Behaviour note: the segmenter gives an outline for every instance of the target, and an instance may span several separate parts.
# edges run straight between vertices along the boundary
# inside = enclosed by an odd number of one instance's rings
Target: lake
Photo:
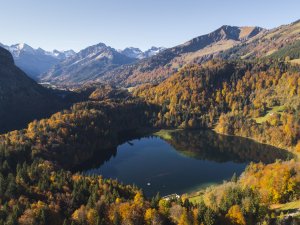
[[[158,191],[163,196],[174,193],[181,194],[199,189],[214,184],[223,182],[223,180],[229,180],[235,172],[238,176],[243,172],[250,161],[269,163],[274,162],[276,158],[283,159],[289,157],[287,152],[267,145],[260,144],[248,139],[243,138],[226,136],[217,134],[211,131],[177,131],[171,133],[172,139],[166,140],[156,136],[149,136],[129,141],[118,146],[116,153],[103,162],[97,168],[85,170],[85,173],[90,175],[95,174],[101,175],[106,178],[114,178],[126,184],[134,184],[143,189],[144,193],[149,197],[154,196]]]

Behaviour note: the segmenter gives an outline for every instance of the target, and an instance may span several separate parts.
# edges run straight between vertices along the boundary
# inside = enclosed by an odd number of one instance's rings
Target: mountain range
[[[48,82],[56,84],[60,84],[69,85],[80,83],[84,83],[95,78],[103,73],[125,64],[133,63],[137,59],[122,54],[113,48],[109,47],[102,43],[97,44],[82,50],[75,55],[59,63],[54,66],[46,73],[41,76],[41,82]]]
[[[214,58],[233,59],[240,59],[269,58],[276,57],[280,54],[290,58],[292,62],[298,62],[297,49],[300,49],[299,33],[300,31],[300,20],[296,22],[269,30],[258,27],[241,27],[225,25],[210,33],[192,39],[180,45],[170,48],[154,47],[144,52],[137,48],[131,47],[121,50],[117,50],[102,43],[90,46],[76,53],[72,50],[66,51],[58,51],[48,52],[40,48],[34,49],[26,44],[21,44],[9,46],[1,45],[10,51],[14,58],[16,65],[23,70],[30,76],[42,83],[48,83],[55,86],[66,88],[75,87],[79,87],[84,84],[89,84],[94,82],[106,83],[114,86],[125,87],[131,87],[146,83],[158,84],[159,83],[178,71],[187,64],[200,63],[207,61]],[[293,48],[297,52],[292,56],[284,54],[285,48]]]
[[[299,40],[300,22],[296,22],[269,30],[258,27],[240,27],[224,25],[211,33],[194,38],[182,44],[168,49],[160,48],[153,48],[152,52],[156,53],[147,55],[137,48],[127,48],[117,53],[125,55],[129,58],[133,58],[136,60],[124,60],[118,63],[106,61],[110,65],[87,63],[94,61],[93,57],[88,57],[83,64],[77,63],[76,67],[69,65],[75,62],[66,60],[62,63],[60,68],[48,71],[47,75],[42,76],[42,80],[56,85],[73,86],[80,85],[84,83],[99,82],[106,83],[117,86],[126,87],[136,86],[145,83],[150,83],[157,84],[164,80],[174,73],[181,69],[184,65],[204,62],[214,58],[233,59],[253,59],[257,57],[265,58],[270,57],[279,52],[284,50],[284,48],[289,46],[295,48],[292,44],[297,44],[297,40]],[[92,66],[92,72],[88,73],[84,72],[85,69],[89,70]],[[297,58],[291,60],[297,62]],[[61,72],[65,69],[68,72]]]
[[[123,65],[131,64],[141,59],[147,58],[157,54],[163,50],[164,48],[153,47],[148,50],[144,52],[137,48],[132,47],[121,50],[117,50],[102,43],[100,43],[95,45],[88,47],[82,50],[76,54],[71,57],[67,58],[59,63],[55,65],[48,71],[40,76],[40,81],[44,83],[49,83],[53,84],[57,86],[65,86],[70,87],[79,84],[87,83],[93,81],[107,72],[115,69]]]
[[[129,47],[122,50],[117,50],[102,43],[90,46],[76,53],[72,50],[66,51],[56,51],[48,52],[40,48],[34,49],[26,44],[20,44],[9,46],[1,45],[12,53],[16,65],[24,71],[31,77],[42,83],[48,83],[60,87],[77,87],[83,84],[97,82],[110,84],[115,86],[126,87],[136,86],[145,83],[150,83],[157,84],[164,80],[177,71],[185,65],[195,63],[201,63],[214,58],[233,59],[252,59],[256,57],[271,57],[281,51],[286,47],[296,43],[299,38],[300,22],[296,22],[269,30],[258,27],[240,27],[224,25],[211,33],[194,38],[182,44],[168,49],[161,47],[153,47],[144,52],[138,48],[133,47]],[[294,62],[299,58],[295,57]],[[294,48],[298,46],[291,46]]]
[[[76,56],[66,60],[55,66],[45,74],[41,76],[41,81],[50,83],[61,86],[74,86],[96,81],[111,84],[117,86],[123,86],[127,87],[134,86],[145,83],[158,83],[168,77],[173,73],[179,70],[182,66],[186,64],[205,61],[217,56],[227,50],[251,40],[258,35],[266,31],[265,29],[258,27],[247,27],[223,26],[209,34],[203,35],[175,47],[166,49],[153,47],[149,51],[143,52],[139,49],[135,48],[127,48],[118,52],[113,49],[106,46],[101,46],[107,51],[111,52],[110,56],[98,57],[90,49],[95,47],[89,47],[88,50],[94,56],[86,55],[84,60],[81,55],[84,50],[80,52]],[[123,55],[122,60],[113,61],[116,57],[120,57],[119,53]],[[127,60],[124,55],[127,57],[136,60]],[[100,50],[99,54],[102,54]]]
[[[186,64],[203,62],[215,57],[221,53],[237,45],[245,43],[251,40],[259,34],[265,31],[265,30],[259,27],[247,27],[223,26],[218,29],[208,34],[197,37],[187,42],[172,48],[169,48],[149,58],[141,60],[131,65],[125,65],[114,70],[109,71],[102,75],[97,77],[96,81],[106,82],[111,84],[123,86],[127,87],[134,86],[145,83],[158,83],[165,79],[178,70]]]
[[[29,76],[35,80],[41,74],[49,70],[53,66],[59,62],[65,59],[74,55],[76,53],[72,50],[63,51],[53,50],[52,52],[46,51],[41,48],[35,49],[28,45],[23,43],[8,46],[0,43],[0,46],[10,51],[14,59],[16,65],[21,69]]]
[[[100,43],[96,45],[88,47],[76,55],[76,51],[72,50],[58,51],[60,50],[47,51],[41,48],[35,49],[29,45],[24,43],[15,44],[10,46],[0,43],[0,47],[7,49],[12,55],[14,59],[16,65],[26,73],[33,79],[38,80],[42,77],[47,76],[42,74],[50,73],[59,70],[60,66],[56,64],[62,63],[62,67],[69,63],[74,63],[75,60],[84,57],[81,55],[87,52],[94,55],[103,53],[103,48],[98,47],[105,44]],[[138,48],[132,47],[125,48],[124,50],[116,50],[110,47],[106,46],[108,51],[113,51],[115,56],[124,59],[124,63],[132,62],[132,59],[142,59],[150,57],[156,55],[166,48],[160,47],[152,47],[144,52]],[[97,67],[105,67],[102,60],[102,63],[96,64]],[[73,76],[76,71],[72,71],[67,70],[66,72],[70,72],[70,76]],[[112,67],[119,66],[119,64],[123,65],[122,60]],[[75,56],[75,59],[73,60],[67,60],[72,57]],[[110,65],[106,65],[108,69],[111,68]],[[81,67],[83,67],[87,64],[81,64]],[[125,56],[131,59],[125,59],[124,55]],[[116,62],[107,62],[108,64]],[[93,58],[91,55],[87,57]],[[89,76],[92,74],[88,74],[85,76]],[[115,52],[121,53],[120,55],[116,53]],[[95,61],[92,58],[91,61]],[[74,82],[77,82],[76,78]]]

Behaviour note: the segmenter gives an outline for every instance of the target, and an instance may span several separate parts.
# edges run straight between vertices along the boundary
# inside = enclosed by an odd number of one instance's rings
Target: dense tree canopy
[[[300,137],[300,124],[299,119],[300,101],[299,97],[300,91],[300,68],[276,62],[271,63],[267,62],[230,62],[214,60],[204,64],[187,66],[171,77],[157,86],[149,85],[142,86],[134,90],[134,95],[138,96],[151,103],[156,104],[161,106],[156,126],[165,127],[193,128],[206,127],[213,128],[217,124],[216,130],[221,133],[252,137],[260,141],[281,147],[291,149],[295,147]],[[257,122],[264,118],[263,122]]]
[[[299,87],[300,81],[298,68],[279,63],[269,65],[264,63],[227,62],[215,60],[202,65],[194,65],[186,67],[158,86],[145,85],[134,90],[134,97],[122,91],[116,94],[111,88],[103,86],[108,94],[102,93],[101,88],[91,91],[87,89],[83,92],[86,96],[82,98],[83,102],[74,104],[70,109],[56,113],[49,118],[29,123],[26,129],[11,132],[0,136],[0,224],[66,224],[87,225],[110,224],[201,224],[209,225],[220,224],[254,224],[258,222],[273,223],[276,217],[271,213],[269,206],[274,203],[283,203],[300,198],[300,169],[298,161],[293,160],[265,165],[261,163],[252,163],[240,178],[234,177],[231,181],[205,190],[197,203],[193,204],[184,196],[178,199],[167,200],[158,195],[150,199],[144,197],[142,191],[133,186],[121,184],[115,180],[104,179],[100,176],[90,176],[70,172],[76,166],[90,159],[96,153],[105,157],[108,152],[113,152],[118,144],[142,128],[173,127],[189,128],[206,127],[213,128],[222,133],[251,137],[257,140],[296,151],[299,147]],[[172,144],[182,146],[175,134]],[[232,153],[241,155],[232,148]]]

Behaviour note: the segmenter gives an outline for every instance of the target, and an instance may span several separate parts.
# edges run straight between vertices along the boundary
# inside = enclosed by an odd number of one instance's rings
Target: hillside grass
[[[196,204],[200,203],[202,196],[202,194],[198,194],[200,195],[193,196],[188,198],[189,202],[194,203],[192,204]]]
[[[298,201],[289,202],[285,204],[279,204],[273,205],[272,204],[271,209],[276,211],[280,213],[283,213],[287,216],[291,216],[296,218],[300,218],[300,200],[296,200]]]
[[[163,139],[168,140],[172,140],[172,133],[179,131],[181,129],[161,129],[163,130],[159,130],[159,131],[154,133],[154,135],[162,138]]]
[[[295,59],[288,61],[292,64],[296,64],[300,65],[300,59]]]
[[[300,209],[300,200],[296,200],[298,201],[289,202],[285,204],[275,204],[271,206],[271,209],[285,211],[291,210]]]
[[[261,117],[253,118],[256,122],[257,123],[262,124],[260,123],[266,122],[273,113],[277,113],[281,114],[285,109],[285,106],[283,105],[279,106],[272,107],[270,110],[267,111],[266,115],[265,115]]]

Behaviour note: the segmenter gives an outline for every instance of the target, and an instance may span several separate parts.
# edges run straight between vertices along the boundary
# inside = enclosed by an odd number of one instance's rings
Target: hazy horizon
[[[256,0],[245,3],[235,0],[225,2],[211,1],[198,1],[192,0],[188,3],[179,0],[151,1],[130,0],[126,2],[89,0],[84,2],[79,0],[69,1],[54,0],[50,2],[39,2],[32,0],[21,2],[14,0],[8,1],[0,0],[3,10],[0,16],[0,25],[6,29],[1,35],[0,42],[6,45],[10,45],[18,43],[25,43],[35,48],[41,47],[46,50],[65,50],[72,49],[76,51],[101,42],[116,49],[123,49],[127,47],[135,47],[145,50],[153,46],[171,47],[185,42],[195,37],[212,32],[223,25],[242,26],[258,26],[269,29],[293,22],[299,19],[291,15],[297,15],[300,3],[289,0],[284,2],[276,0],[272,1],[268,0],[263,2]],[[23,20],[15,20],[12,16],[16,15]]]

